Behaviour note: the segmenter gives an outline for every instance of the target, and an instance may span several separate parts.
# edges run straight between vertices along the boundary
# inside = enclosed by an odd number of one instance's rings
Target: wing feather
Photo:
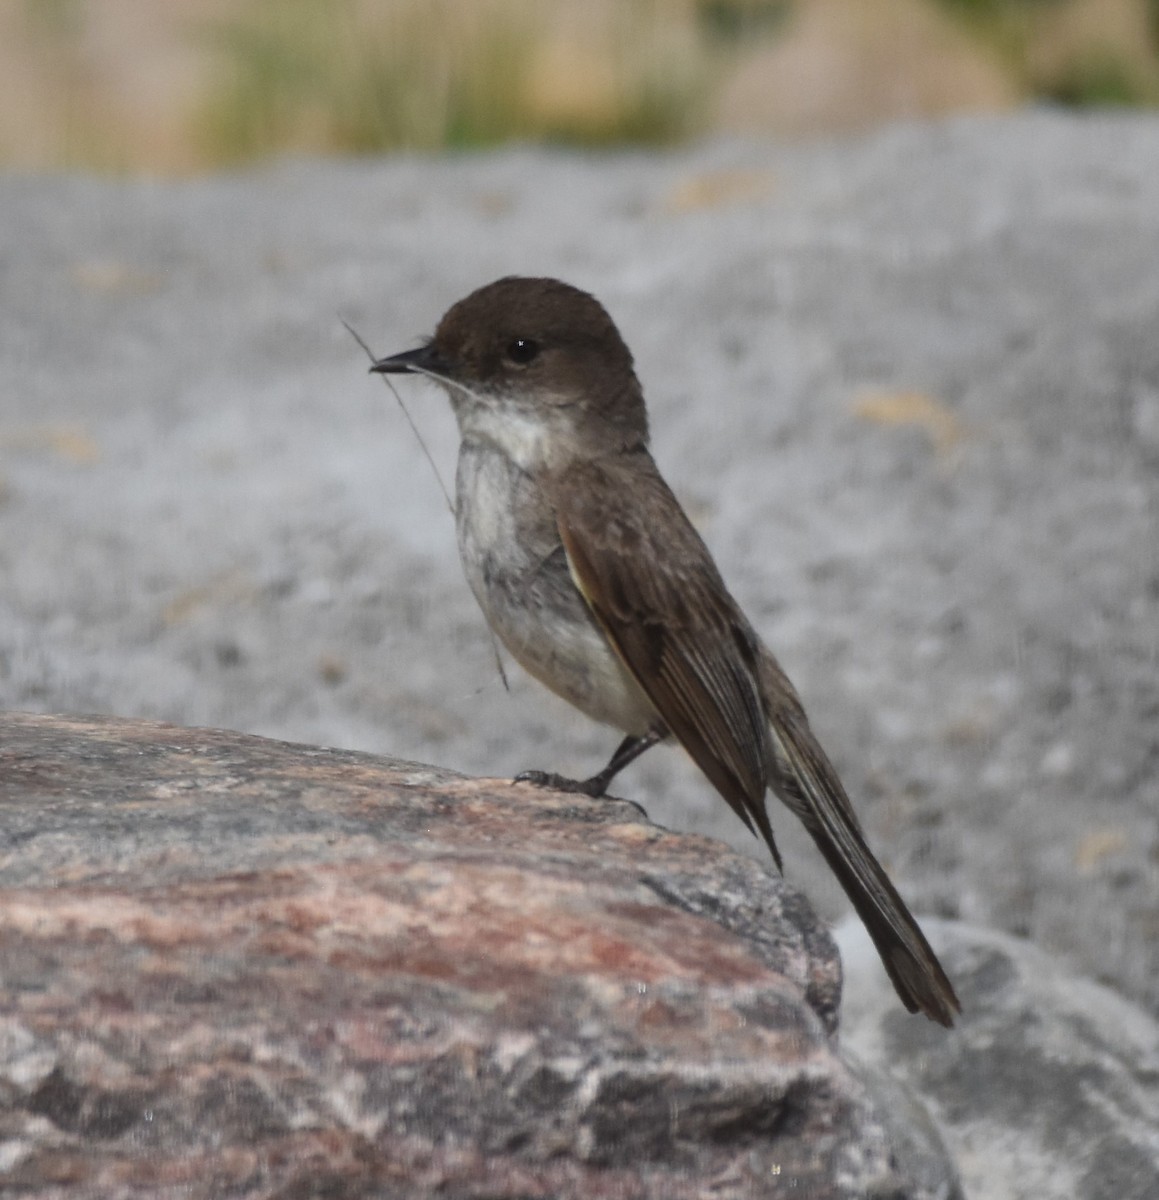
[[[764,803],[773,755],[760,685],[758,644],[719,576],[708,551],[646,453],[631,464],[630,476],[619,463],[590,463],[570,469],[555,480],[552,492],[558,528],[574,581],[618,655],[657,709],[661,719],[750,830],[760,832],[781,865]]]

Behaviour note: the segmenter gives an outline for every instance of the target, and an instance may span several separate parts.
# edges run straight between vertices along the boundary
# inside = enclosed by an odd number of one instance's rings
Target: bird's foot
[[[535,786],[575,794],[582,794],[594,798],[605,797],[609,781],[602,773],[585,780],[574,780],[555,773],[533,770],[520,772],[514,779],[514,783],[529,783]],[[624,802],[631,804],[645,820],[649,819],[646,810],[638,803],[629,800]]]
[[[529,783],[535,786],[571,793],[587,795],[594,798],[604,795],[606,783],[599,775],[586,780],[576,780],[554,773],[534,770],[520,772],[513,781],[517,783]]]

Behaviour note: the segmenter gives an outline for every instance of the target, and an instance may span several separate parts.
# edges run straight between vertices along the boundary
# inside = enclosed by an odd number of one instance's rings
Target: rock
[[[917,1180],[928,1162],[934,1176],[947,1147],[960,1168],[966,1195],[1002,1200],[1152,1200],[1159,1180],[1159,1025],[1153,1016],[1103,987],[1081,978],[1023,939],[949,922],[927,922],[929,932],[954,966],[955,983],[963,1004],[963,1017],[951,1038],[930,1037],[923,1027],[897,1020],[890,987],[877,964],[874,949],[859,925],[846,920],[837,931],[846,969],[848,1000],[843,1011],[842,1044],[847,1054],[864,1065],[861,1073],[883,1114],[904,1117],[890,1129],[901,1165]],[[931,1116],[941,1133],[930,1132]]]
[[[261,1196],[757,1197],[784,1188],[806,1197],[935,1197],[894,1168],[883,1124],[833,1043],[840,974],[831,940],[800,896],[770,872],[718,843],[659,830],[625,802],[586,800],[359,754],[142,722],[10,715],[0,717],[2,1020],[0,1027],[0,1169],[16,1192],[71,1198]]]
[[[812,0],[794,7],[779,37],[754,44],[731,65],[713,105],[717,129],[795,136],[865,129],[887,120],[958,112],[1008,110],[1023,100],[1023,90],[1009,65],[938,5],[916,0]]]

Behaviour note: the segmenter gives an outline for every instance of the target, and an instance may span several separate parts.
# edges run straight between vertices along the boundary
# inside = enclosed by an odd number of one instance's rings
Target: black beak
[[[375,361],[369,370],[374,373],[417,373],[444,376],[449,373],[450,365],[446,358],[437,351],[432,343]]]

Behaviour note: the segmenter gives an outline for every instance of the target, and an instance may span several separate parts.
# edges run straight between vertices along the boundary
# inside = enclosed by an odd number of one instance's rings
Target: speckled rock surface
[[[51,1197],[369,1196],[652,1197],[861,1196],[936,1197],[954,1175],[945,1161],[940,1191],[917,1185],[895,1167],[882,1122],[830,1037],[839,984],[834,946],[798,893],[720,843],[662,832],[621,801],[589,801],[362,755],[148,723],[0,716],[0,1173],[11,1193]]]
[[[1023,939],[949,922],[929,922],[929,932],[954,965],[954,977],[967,1015],[952,1038],[931,1037],[922,1027],[897,1020],[891,988],[880,979],[872,944],[854,921],[844,921],[837,932],[846,970],[846,999],[842,1012],[842,1045],[852,1061],[873,1065],[866,1077],[881,1113],[899,1118],[890,1131],[899,1156],[913,1177],[923,1179],[929,1143],[907,1144],[931,1122],[959,1166],[965,1196],[995,1200],[1153,1200],[1159,1180],[1159,1024],[1154,1015],[1087,979]],[[925,1178],[937,1177],[939,1159],[934,1153]]]

